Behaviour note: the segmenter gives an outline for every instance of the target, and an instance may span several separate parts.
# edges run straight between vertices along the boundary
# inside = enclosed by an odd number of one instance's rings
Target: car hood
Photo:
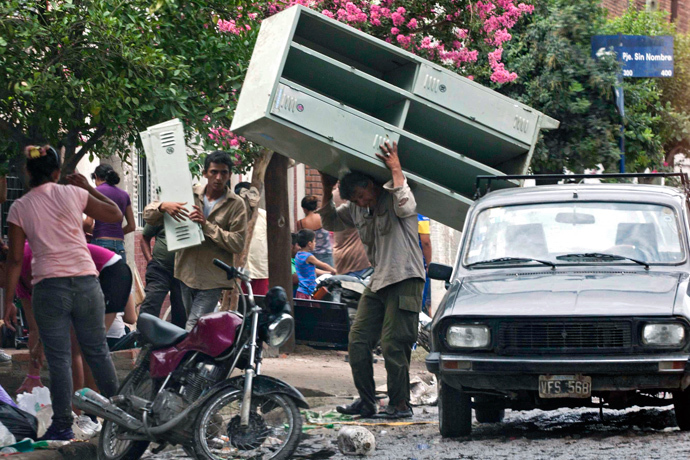
[[[466,316],[590,316],[672,315],[676,294],[681,276],[677,273],[633,272],[601,273],[558,273],[546,272],[538,274],[526,274],[514,273],[509,276],[472,276],[464,278],[461,283],[453,284],[457,294],[447,296],[453,302],[446,314]]]

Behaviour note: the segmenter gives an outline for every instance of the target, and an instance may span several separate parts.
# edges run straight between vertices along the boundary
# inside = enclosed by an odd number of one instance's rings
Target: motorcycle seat
[[[153,346],[153,349],[158,349],[175,345],[184,339],[188,335],[187,331],[166,321],[160,319],[152,315],[145,313],[141,313],[137,322],[137,328],[147,342]]]

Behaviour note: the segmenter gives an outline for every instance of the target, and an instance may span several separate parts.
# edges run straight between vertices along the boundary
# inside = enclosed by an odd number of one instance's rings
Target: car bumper
[[[452,385],[483,389],[518,390],[529,390],[538,388],[538,375],[577,374],[592,376],[592,391],[618,391],[642,389],[669,389],[686,388],[690,383],[690,366],[688,362],[690,355],[683,353],[663,355],[626,357],[616,356],[540,357],[515,357],[444,354],[436,352],[429,354],[426,360],[427,369]]]

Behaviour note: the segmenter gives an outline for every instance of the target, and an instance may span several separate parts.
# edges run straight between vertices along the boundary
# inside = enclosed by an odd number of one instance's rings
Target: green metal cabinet
[[[390,180],[390,174],[375,154],[380,143],[387,140],[398,142],[402,167],[417,199],[419,213],[460,230],[473,197],[476,175],[526,173],[541,128],[557,128],[558,122],[531,108],[403,50],[301,6],[295,6],[263,21],[231,127],[232,131],[268,148],[335,176],[341,176],[349,170],[360,170],[380,181]],[[516,187],[516,182],[497,182],[495,187]]]

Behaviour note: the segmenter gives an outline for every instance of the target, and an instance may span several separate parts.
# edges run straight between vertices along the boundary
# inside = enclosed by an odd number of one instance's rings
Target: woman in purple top
[[[125,235],[135,230],[135,222],[129,194],[115,186],[121,181],[119,175],[113,170],[112,166],[106,164],[102,164],[97,167],[92,175],[92,179],[94,180],[98,191],[116,203],[127,223],[123,228],[122,221],[115,223],[108,223],[87,218],[85,222],[85,227],[89,228],[93,225],[93,236],[91,243],[108,249],[121,256],[126,262],[126,256],[124,246],[124,235]]]

